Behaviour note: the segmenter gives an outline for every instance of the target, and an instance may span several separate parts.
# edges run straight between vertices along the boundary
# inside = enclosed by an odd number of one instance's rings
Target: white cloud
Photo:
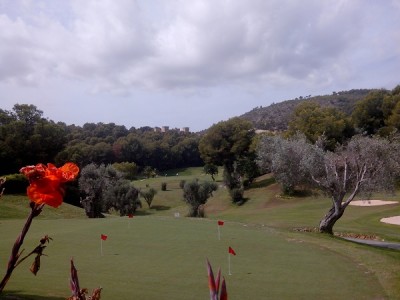
[[[11,90],[37,86],[46,88],[55,79],[61,87],[61,82],[66,79],[70,88],[74,81],[92,93],[124,96],[135,95],[139,91],[146,91],[147,95],[156,90],[156,97],[162,98],[163,91],[171,91],[192,102],[192,95],[206,95],[216,101],[211,94],[233,96],[230,92],[215,92],[233,88],[255,99],[264,93],[287,95],[289,90],[330,91],[349,88],[392,87],[398,79],[397,71],[400,66],[400,0],[385,1],[359,0],[303,0],[268,0],[152,0],[98,0],[14,0],[0,0],[0,81],[3,94],[17,94]],[[174,97],[164,97],[170,101]]]

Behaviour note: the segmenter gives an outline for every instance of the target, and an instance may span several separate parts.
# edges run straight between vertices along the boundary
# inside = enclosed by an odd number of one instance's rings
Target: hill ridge
[[[252,110],[241,115],[239,117],[247,120],[253,123],[254,127],[258,129],[274,131],[283,131],[287,129],[288,123],[291,116],[297,105],[306,101],[312,101],[327,107],[335,107],[342,111],[347,115],[351,115],[352,112],[356,103],[364,98],[367,94],[377,89],[350,89],[352,90],[338,92],[334,92],[330,95],[307,96],[272,104],[263,108],[262,106],[253,108]]]

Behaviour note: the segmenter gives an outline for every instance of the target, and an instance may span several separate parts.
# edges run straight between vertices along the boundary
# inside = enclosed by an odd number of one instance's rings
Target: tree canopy
[[[337,144],[341,144],[353,134],[352,126],[350,120],[343,112],[336,108],[332,107],[322,107],[318,104],[314,102],[306,101],[297,106],[288,125],[288,135],[294,135],[300,132],[304,134],[310,142],[314,143],[322,136],[324,136],[326,140],[326,147],[331,150],[333,150]]]
[[[17,173],[21,166],[31,164],[53,162],[60,165],[68,161],[75,162],[82,168],[91,163],[102,164],[125,163],[134,163],[137,167],[139,173],[146,165],[158,170],[196,166],[201,166],[203,163],[199,153],[198,146],[200,136],[195,133],[182,132],[172,129],[167,132],[156,132],[149,127],[127,129],[123,126],[112,123],[86,123],[82,126],[70,125],[59,123],[43,118],[43,112],[33,105],[21,104],[16,104],[11,111],[0,109],[0,161],[1,165],[0,174]]]
[[[206,163],[224,167],[224,182],[230,191],[235,191],[230,195],[239,195],[239,190],[243,195],[243,179],[241,175],[246,175],[244,174],[240,174],[237,168],[239,161],[251,155],[252,155],[252,144],[255,133],[251,123],[245,120],[238,118],[232,118],[227,121],[223,121],[216,124],[209,128],[207,132],[201,139],[199,143],[199,149],[201,156]],[[242,197],[231,197],[235,201]]]
[[[115,168],[110,165],[97,165],[92,163],[87,165],[81,170],[81,174],[79,180],[79,188],[82,195],[81,203],[85,210],[88,217],[93,218],[98,218],[103,216],[103,213],[108,213],[112,209],[119,212],[121,216],[136,212],[135,211],[140,205],[138,197],[140,192],[135,188],[134,188],[130,181],[123,178],[123,177]]]
[[[319,225],[319,231],[332,234],[334,225],[342,216],[347,206],[354,200],[355,196],[363,192],[365,193],[393,188],[395,180],[400,173],[400,159],[397,154],[400,149],[400,143],[396,140],[392,140],[376,137],[355,136],[346,144],[341,146],[333,152],[325,151],[319,147],[306,142],[302,139],[286,140],[276,136],[275,141],[270,139],[264,139],[258,150],[260,167],[269,167],[279,181],[284,185],[313,184],[330,196],[332,204],[331,208],[321,221]]]

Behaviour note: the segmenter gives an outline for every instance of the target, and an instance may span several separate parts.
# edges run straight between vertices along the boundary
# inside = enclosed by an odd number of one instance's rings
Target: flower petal
[[[35,202],[37,204],[47,204],[53,207],[58,207],[63,202],[64,192],[63,183],[73,180],[78,176],[79,170],[78,166],[73,163],[66,163],[63,167],[59,168],[49,162],[46,166],[42,164],[38,164],[35,166],[29,166],[21,168],[20,172],[26,176],[29,179],[30,185],[27,190],[27,194],[31,201]]]

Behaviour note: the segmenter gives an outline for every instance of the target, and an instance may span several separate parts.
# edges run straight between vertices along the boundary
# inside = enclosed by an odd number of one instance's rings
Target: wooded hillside
[[[356,102],[363,99],[369,92],[374,91],[371,89],[355,89],[347,91],[334,92],[330,95],[301,97],[291,100],[284,101],[279,103],[274,103],[266,107],[257,107],[239,117],[251,121],[256,129],[276,131],[286,130],[290,119],[295,108],[301,103],[305,101],[313,101],[323,106],[332,107],[336,107],[348,115],[352,113]]]

